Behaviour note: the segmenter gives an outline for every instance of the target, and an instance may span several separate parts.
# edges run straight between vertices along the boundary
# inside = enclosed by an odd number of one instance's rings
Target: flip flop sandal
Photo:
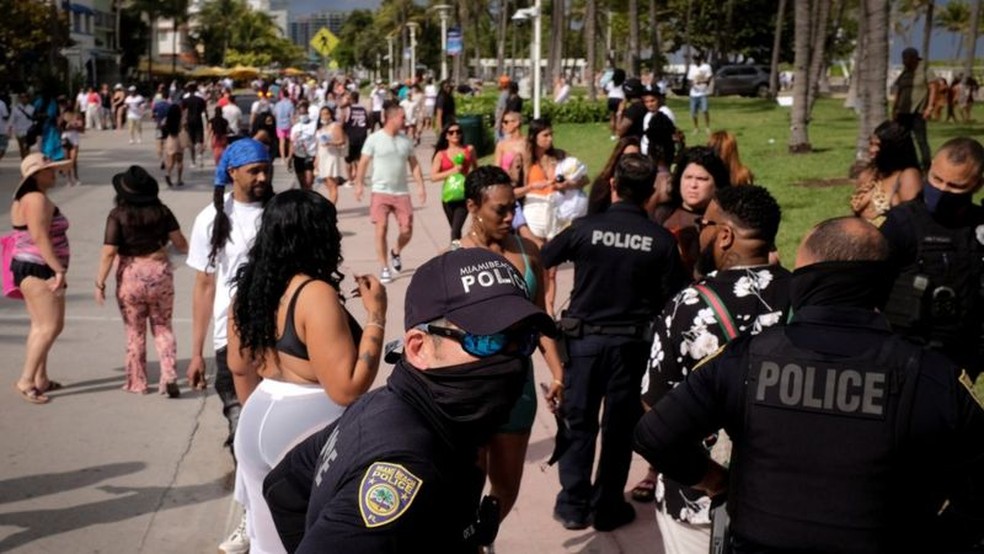
[[[634,501],[645,503],[651,502],[654,500],[656,485],[655,481],[645,478],[635,485],[635,486],[631,491],[631,496]]]
[[[15,385],[15,388],[23,399],[28,402],[34,404],[46,404],[51,400],[35,387],[24,390],[22,390]]]
[[[48,386],[43,389],[37,388],[42,394],[53,391],[56,391],[65,388],[63,384],[57,381],[49,380]]]

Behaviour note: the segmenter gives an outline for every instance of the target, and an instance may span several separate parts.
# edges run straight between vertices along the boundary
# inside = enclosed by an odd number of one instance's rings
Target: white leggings
[[[668,514],[655,507],[655,517],[663,542],[665,554],[706,554],[710,547],[710,525],[696,525],[675,520]]]
[[[285,553],[262,492],[264,479],[270,470],[295,446],[309,436],[337,419],[345,409],[329,399],[320,385],[304,385],[264,379],[243,406],[235,436],[235,451],[237,459],[235,499],[246,509],[247,530],[250,540],[250,553],[255,554]]]

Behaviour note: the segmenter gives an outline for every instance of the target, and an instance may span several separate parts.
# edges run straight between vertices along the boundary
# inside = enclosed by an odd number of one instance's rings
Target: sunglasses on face
[[[454,340],[460,344],[465,352],[476,357],[483,358],[509,351],[517,353],[524,357],[532,355],[537,346],[539,333],[531,329],[511,330],[485,335],[477,335],[458,329],[454,329],[433,324],[424,324],[417,327],[420,331]],[[516,348],[510,349],[511,345]]]
[[[461,133],[460,129],[449,129],[446,134],[449,136],[454,135],[460,135]]]
[[[706,228],[711,226],[718,225],[718,223],[714,221],[704,219],[703,216],[697,216],[695,219],[695,225],[698,231],[698,232],[702,232]]]

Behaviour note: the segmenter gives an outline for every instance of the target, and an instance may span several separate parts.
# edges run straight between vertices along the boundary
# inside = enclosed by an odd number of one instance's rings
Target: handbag
[[[441,195],[443,203],[457,202],[465,200],[465,176],[460,173],[457,173],[447,176],[443,182]]]
[[[0,268],[0,273],[2,273],[2,289],[4,297],[15,299],[23,299],[23,296],[19,288],[15,285],[14,278],[11,268],[15,247],[15,237],[14,233],[9,233],[0,237],[0,250],[2,250],[2,268]]]

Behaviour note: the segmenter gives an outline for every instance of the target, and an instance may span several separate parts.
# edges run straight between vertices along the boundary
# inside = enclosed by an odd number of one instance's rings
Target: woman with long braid
[[[212,319],[216,369],[215,388],[223,404],[223,412],[229,423],[229,435],[225,445],[232,446],[241,406],[237,399],[227,360],[227,315],[231,300],[231,286],[239,267],[247,262],[248,254],[258,230],[264,206],[273,195],[270,173],[270,158],[266,146],[252,138],[243,138],[231,144],[225,151],[216,169],[213,202],[198,214],[193,226],[187,264],[197,271],[192,302],[192,357],[186,373],[192,388],[205,389],[203,354],[206,328]],[[244,521],[228,540],[245,544]],[[227,193],[225,189],[230,183],[233,191]]]

